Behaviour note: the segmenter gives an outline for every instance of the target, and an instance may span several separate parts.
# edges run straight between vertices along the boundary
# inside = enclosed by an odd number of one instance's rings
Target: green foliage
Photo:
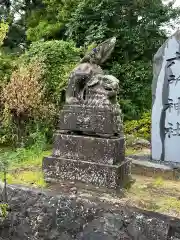
[[[48,38],[53,37],[56,33],[57,32],[58,32],[60,28],[61,30],[61,23],[49,23],[48,21],[44,20],[40,22],[36,28],[37,29],[31,28],[28,30],[28,40],[34,41],[38,41],[40,39],[44,39],[44,35],[45,36]]]
[[[180,9],[172,9],[172,3],[165,5],[159,0],[136,0],[134,1],[130,0],[126,1],[118,0],[111,1],[103,0],[82,0],[77,6],[74,12],[71,14],[71,18],[67,24],[67,29],[66,34],[69,39],[73,39],[79,47],[96,41],[98,43],[110,37],[115,36],[117,37],[117,42],[115,50],[112,57],[104,67],[113,74],[120,79],[120,97],[126,119],[130,119],[139,118],[145,110],[149,110],[151,106],[151,97],[150,97],[152,77],[152,68],[151,61],[153,56],[157,50],[164,41],[166,37],[165,33],[161,27],[165,24],[167,25],[170,19],[174,19],[180,14]]]
[[[15,173],[11,173],[7,174],[7,183],[10,184],[19,184],[31,186],[36,187],[45,187],[46,185],[46,183],[44,179],[43,175],[41,171],[34,171],[28,170],[30,171],[16,171]],[[0,178],[2,178],[1,174],[0,173]]]
[[[28,20],[28,17],[31,13],[34,10],[42,7],[42,1],[40,0],[26,0],[20,1],[4,0],[6,1],[1,1],[0,6],[0,13],[1,19],[5,19],[9,24],[9,30],[6,38],[3,45],[11,51],[16,52],[21,52],[24,47],[27,43],[26,35],[26,31],[28,23],[27,18]]]
[[[143,112],[150,108],[151,104],[151,82],[152,74],[150,70],[152,67],[150,62],[138,61],[132,61],[125,64],[113,63],[112,67],[110,71],[112,75],[116,76],[120,81],[120,87],[119,96],[120,102],[124,115],[125,120],[132,119],[136,119],[143,114]]]
[[[2,46],[5,38],[8,31],[9,26],[8,25],[7,23],[1,22],[0,23],[0,48]]]
[[[73,38],[80,46],[85,41],[90,43],[94,41],[101,41],[106,38],[115,35],[119,37],[119,48],[123,49],[124,53],[121,57],[125,56],[127,54],[131,56],[136,54],[140,55],[153,47],[155,49],[163,35],[159,28],[163,23],[167,23],[171,18],[175,18],[180,11],[173,9],[171,3],[165,6],[160,0],[150,0],[146,1],[138,0],[133,1],[131,0],[116,0],[112,1],[102,0],[82,0],[77,6],[75,10],[71,15],[71,18],[68,23],[68,28],[67,32],[68,36]],[[153,40],[158,39],[158,42]],[[146,44],[151,43],[150,46]]]
[[[9,208],[8,204],[4,203],[0,203],[0,218],[2,218],[2,219],[6,218],[6,217],[8,213],[8,208]]]
[[[0,88],[1,88],[3,84],[9,81],[10,77],[11,74],[14,67],[14,59],[12,55],[8,54],[6,54],[2,52],[0,55]]]
[[[43,0],[43,7],[41,8],[36,9],[29,15],[28,20],[28,24],[27,37],[29,41],[37,41],[42,39],[46,40],[55,39],[64,39],[64,33],[66,26],[65,26],[69,19],[71,14],[77,6],[79,0],[68,0],[64,1],[54,0]]]
[[[7,147],[3,152],[3,147],[0,148],[2,149],[0,152],[0,162],[1,166],[0,171],[4,171],[3,170],[5,166],[6,170],[11,169],[15,168],[13,167],[18,167],[19,165],[24,166],[29,166],[33,165],[40,166],[41,164],[43,155],[49,154],[49,151],[47,154],[45,150],[47,146],[46,144],[46,140],[45,135],[39,132],[35,132],[31,137],[34,141],[35,142],[31,142],[31,145],[25,148],[24,147],[22,148],[7,149]]]
[[[147,112],[143,114],[140,120],[136,120],[126,121],[125,124],[125,134],[129,135],[133,135],[139,137],[149,140],[150,140],[151,128],[151,116],[150,112]]]
[[[57,118],[56,118],[61,102],[61,95],[62,91],[66,85],[69,75],[71,71],[79,60],[79,57],[81,50],[75,47],[74,42],[54,41],[50,41],[44,42],[40,41],[32,44],[29,49],[18,59],[16,68],[13,72],[10,80],[7,85],[3,87],[1,104],[3,105],[2,112],[0,119],[2,123],[2,127],[0,130],[0,142],[2,143],[9,142],[18,144],[18,146],[22,144],[26,146],[33,142],[32,135],[38,131],[45,133],[48,140],[52,138],[52,132],[57,123],[56,122]]]
[[[164,179],[162,177],[158,177],[156,178],[155,178],[152,184],[153,186],[157,188],[161,188],[164,187]]]
[[[35,187],[43,187],[47,186],[44,180],[42,172],[40,170],[42,165],[42,161],[43,157],[50,154],[49,150],[48,152],[43,150],[47,147],[45,143],[45,138],[41,135],[43,134],[37,133],[36,140],[34,144],[32,146],[27,148],[9,149],[6,148],[5,150],[0,152],[0,161],[2,164],[2,160],[6,159],[6,165],[8,162],[8,166],[6,169],[7,174],[6,175],[6,179],[8,184],[19,184],[32,185]],[[4,181],[4,168],[0,168],[0,179]]]
[[[52,102],[58,105],[61,103],[61,92],[66,85],[69,75],[69,74],[74,67],[76,65],[80,58],[79,56],[81,51],[80,49],[76,48],[74,43],[70,41],[69,42],[53,40],[44,42],[43,41],[37,42],[32,43],[28,51],[19,59],[27,62],[31,62],[35,59],[39,59],[43,61],[45,68],[44,70],[45,72],[43,79],[46,91],[46,98]]]
[[[4,178],[4,170],[7,172],[6,177],[7,183],[10,184],[19,184],[32,185],[35,187],[45,187],[46,185],[42,172],[40,171],[42,164],[42,160],[44,156],[49,155],[50,155],[50,151],[44,150],[47,148],[45,135],[39,132],[35,132],[31,138],[35,141],[33,142],[32,142],[30,147],[13,149],[9,148],[10,149],[6,148],[4,150],[2,146],[1,145],[0,158],[0,179],[3,180]]]
[[[40,126],[45,128],[46,126],[51,124],[51,119],[54,119],[55,111],[54,105],[46,101],[42,84],[40,81],[43,76],[43,71],[41,63],[35,61],[26,65],[22,65],[17,68],[12,74],[10,82],[3,88],[2,95],[2,101],[3,109],[1,117],[2,127],[2,138],[0,137],[1,142],[12,141],[16,146],[25,145],[25,140],[27,141],[34,130],[30,128],[34,125],[37,129]]]
[[[2,90],[3,88],[10,78],[11,73],[13,68],[13,57],[9,54],[5,54],[4,50],[2,46],[6,37],[9,27],[7,23],[1,22],[0,23],[0,116],[1,116],[3,108],[2,103]],[[0,130],[0,134],[1,136],[2,127]],[[1,123],[1,117],[0,119],[0,125]]]
[[[4,54],[2,46],[6,37],[9,27],[7,23],[1,22],[0,23],[0,89],[2,85],[2,82],[7,78],[8,78],[11,67],[11,63],[10,61],[12,60],[10,56]]]

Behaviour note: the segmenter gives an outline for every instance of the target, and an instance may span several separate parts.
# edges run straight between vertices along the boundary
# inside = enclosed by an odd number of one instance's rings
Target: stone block
[[[104,138],[93,137],[87,136],[75,135],[56,133],[55,138],[53,153],[53,156],[57,156],[63,158],[71,159],[76,160],[86,161],[112,165],[120,163],[124,161],[125,155],[124,142],[124,138],[116,138],[112,139]]]
[[[179,142],[180,138],[180,76],[179,72],[180,66],[180,32],[179,30],[174,34],[161,46],[157,52],[154,57],[154,67],[153,71],[154,75],[152,85],[152,124],[151,135],[152,155],[152,159],[156,161],[166,162],[173,163],[180,163],[180,146]]]
[[[88,184],[92,184],[101,187],[106,187],[114,189],[124,187],[129,181],[129,175],[130,161],[123,162],[118,165],[111,165],[101,164],[93,162],[81,161],[67,159],[50,156],[43,159],[43,170],[46,182],[58,182],[66,180],[79,181]]]
[[[65,105],[62,111],[61,110],[61,115],[59,121],[58,129],[76,132],[84,132],[88,134],[92,134],[101,135],[103,134],[113,136],[121,135],[122,130],[122,126],[121,119],[119,113],[116,109],[117,108],[107,108],[91,107],[87,105],[83,104],[81,105]]]

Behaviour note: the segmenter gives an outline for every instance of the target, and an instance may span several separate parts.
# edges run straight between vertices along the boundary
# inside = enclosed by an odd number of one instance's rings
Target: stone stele
[[[100,66],[110,55],[115,46],[116,38],[111,38],[99,45],[83,58],[80,63],[73,71],[70,75],[68,86],[66,90],[66,100],[60,116],[58,128],[55,135],[54,147],[52,156],[43,158],[43,170],[46,181],[53,182],[64,180],[80,181],[89,184],[111,188],[121,188],[130,182],[130,162],[125,160],[124,138],[120,107],[117,101],[117,95],[119,84],[119,80],[110,75],[105,75]]]
[[[178,30],[175,34],[170,37],[160,48],[154,57],[154,77],[152,87],[153,100],[152,107],[152,158],[153,160],[169,162],[176,163],[180,163],[180,31]]]

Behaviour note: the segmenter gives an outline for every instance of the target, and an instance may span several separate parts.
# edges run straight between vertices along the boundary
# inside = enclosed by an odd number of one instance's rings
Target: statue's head
[[[112,103],[116,103],[117,101],[117,94],[119,90],[119,80],[113,76],[111,75],[105,75],[99,74],[95,76],[87,83],[88,88],[91,89],[97,93],[101,93],[102,95],[107,96],[107,97],[111,102]]]
[[[100,65],[106,61],[110,56],[115,47],[116,39],[115,37],[114,37],[107,40],[100,44],[91,51],[91,52],[84,56],[84,57],[81,61],[81,63],[89,62],[90,63]]]
[[[118,92],[119,88],[119,80],[115,77],[111,75],[105,75],[99,74],[97,75],[92,78],[91,79],[87,84],[88,87],[93,87],[99,84],[102,85],[105,90],[113,92]]]

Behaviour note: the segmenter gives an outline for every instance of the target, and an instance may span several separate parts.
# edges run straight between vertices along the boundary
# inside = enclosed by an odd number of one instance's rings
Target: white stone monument
[[[152,159],[160,161],[180,163],[180,31],[178,30],[175,34],[166,41],[160,48],[154,57],[154,65],[153,67],[154,75],[152,87],[153,102],[152,105],[152,130],[151,128]]]

